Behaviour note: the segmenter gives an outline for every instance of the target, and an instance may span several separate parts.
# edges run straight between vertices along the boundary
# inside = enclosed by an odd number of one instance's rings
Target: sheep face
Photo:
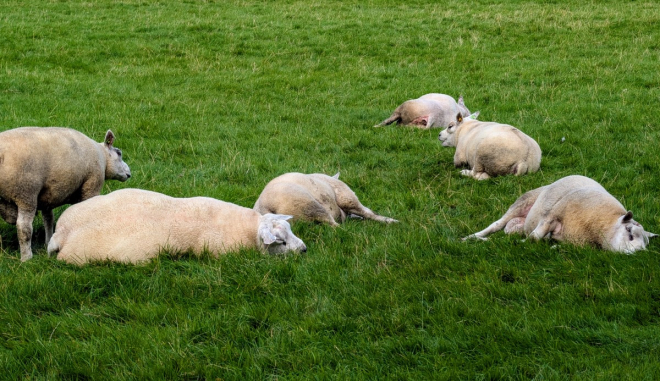
[[[439,140],[442,141],[442,146],[447,147],[456,147],[456,137],[455,133],[458,128],[458,122],[452,121],[447,128],[441,131],[438,137]],[[462,121],[462,117],[461,118]]]
[[[636,251],[641,250],[645,250],[648,243],[649,239],[657,235],[646,231],[645,231],[642,225],[632,219],[632,212],[628,211],[626,214],[618,219],[614,227],[614,234],[610,243],[613,251],[622,252],[626,254],[631,254]]]
[[[293,217],[288,215],[269,214],[262,216],[259,226],[258,231],[259,238],[262,243],[265,250],[270,254],[279,254],[291,251],[306,252],[307,249],[303,241],[294,235],[287,220]]]
[[[122,158],[122,153],[120,149],[114,147],[113,145],[115,137],[111,130],[108,130],[106,134],[105,141],[102,143],[106,160],[106,168],[105,179],[125,181],[132,176],[129,168]]]
[[[454,121],[449,122],[448,127],[440,132],[438,139],[443,142],[441,146],[450,147],[457,147],[457,132],[460,127],[466,119],[476,120],[480,112],[478,111],[464,118],[461,113],[458,113]],[[467,111],[467,108],[464,109]]]

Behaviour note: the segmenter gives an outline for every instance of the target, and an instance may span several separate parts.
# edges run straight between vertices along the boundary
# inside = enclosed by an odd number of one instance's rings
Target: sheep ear
[[[623,216],[622,223],[626,223],[633,219],[633,213],[630,211],[629,211]]]
[[[282,220],[286,221],[293,218],[294,217],[290,215],[274,214],[272,216],[272,220]]]
[[[110,130],[108,130],[105,136],[105,144],[108,146],[112,146],[114,142],[115,138],[115,137],[112,131]]]
[[[268,224],[268,222],[270,222],[280,220],[286,221],[292,218],[293,218],[293,216],[280,214],[267,213],[262,216],[262,223]]]
[[[479,117],[480,111],[477,111],[475,112],[468,117],[475,120]]]
[[[465,106],[464,101],[464,99],[462,95],[460,95],[458,100],[457,103],[462,106]]]
[[[278,239],[271,233],[270,228],[270,223],[267,221],[262,221],[259,227],[258,232],[260,238],[265,245],[269,245],[275,242]]]
[[[335,179],[339,179],[340,172],[338,172],[333,176],[331,176]]]
[[[650,232],[646,232],[646,230],[644,233],[647,237],[648,238],[650,238],[648,239],[656,237],[659,235]]]

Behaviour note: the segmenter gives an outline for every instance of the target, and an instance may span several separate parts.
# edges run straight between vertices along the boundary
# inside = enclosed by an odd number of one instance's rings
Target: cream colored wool
[[[391,218],[378,215],[361,204],[354,192],[343,182],[338,179],[339,173],[332,177],[324,174],[287,173],[272,180],[265,187],[255,204],[254,209],[260,213],[278,213],[292,215],[296,219],[324,222],[334,226],[344,221],[347,215],[356,215],[360,217],[388,223],[398,222]]]
[[[541,159],[541,149],[536,141],[513,126],[492,122],[483,122],[476,120],[478,112],[467,118],[463,118],[461,114],[456,114],[456,119],[448,128],[441,131],[438,138],[446,146],[456,147],[454,158],[454,166],[459,167],[468,165],[469,169],[461,171],[461,174],[482,180],[497,176],[510,174],[521,175],[538,171]]]
[[[549,185],[529,191],[516,200],[503,216],[485,229],[465,238],[485,239],[488,235],[503,229],[507,234],[521,233],[535,240],[549,238],[578,245],[590,245],[607,250],[629,254],[646,248],[648,239],[657,235],[645,231],[639,223],[632,219],[632,212],[628,211],[597,182],[587,177],[574,175],[563,178]]]
[[[447,127],[454,119],[456,114],[460,113],[466,118],[470,113],[464,103],[462,95],[457,102],[452,96],[436,93],[431,93],[422,96],[416,99],[408,100],[396,108],[390,117],[373,127],[379,127],[397,122],[397,124],[415,126],[423,129],[427,129],[437,127]]]

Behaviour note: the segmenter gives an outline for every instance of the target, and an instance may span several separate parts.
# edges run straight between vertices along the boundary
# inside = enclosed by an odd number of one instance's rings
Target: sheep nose
[[[129,172],[127,175],[127,178],[131,178],[131,174]]]
[[[306,253],[307,252],[307,248],[304,244],[301,250],[302,253]]]

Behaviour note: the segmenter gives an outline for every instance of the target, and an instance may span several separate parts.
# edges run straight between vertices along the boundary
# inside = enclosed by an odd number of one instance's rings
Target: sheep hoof
[[[478,239],[482,241],[486,241],[489,239],[486,237],[482,237],[475,235],[477,234],[474,234],[467,236],[461,239],[462,241],[466,241],[472,239]]]

